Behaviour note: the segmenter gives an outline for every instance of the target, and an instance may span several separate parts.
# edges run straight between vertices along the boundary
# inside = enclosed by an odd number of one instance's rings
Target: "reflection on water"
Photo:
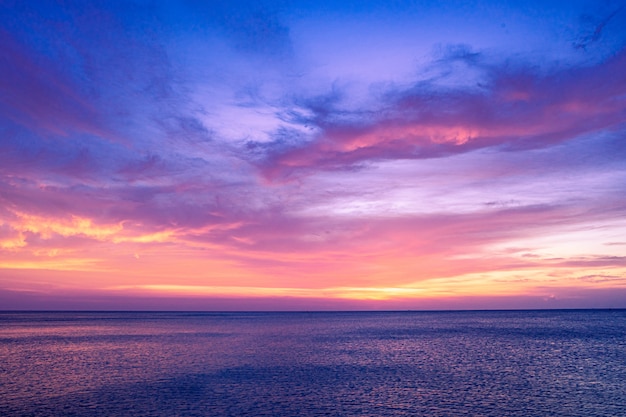
[[[626,416],[626,310],[605,311],[276,313],[0,313],[0,416],[48,415],[221,416],[459,416]]]

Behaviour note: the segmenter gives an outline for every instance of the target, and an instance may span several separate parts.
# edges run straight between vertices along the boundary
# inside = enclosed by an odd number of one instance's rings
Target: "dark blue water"
[[[422,416],[626,416],[626,310],[600,311],[272,313],[0,313],[0,416]]]

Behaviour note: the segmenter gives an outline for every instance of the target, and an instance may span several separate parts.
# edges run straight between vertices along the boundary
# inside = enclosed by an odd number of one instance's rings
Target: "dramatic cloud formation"
[[[342,168],[365,161],[388,159],[417,159],[443,157],[489,147],[502,151],[541,148],[576,139],[583,135],[620,131],[626,119],[626,104],[623,99],[626,89],[626,51],[622,50],[604,61],[589,67],[573,68],[558,68],[545,75],[529,66],[517,66],[509,62],[495,65],[481,64],[479,55],[464,51],[448,58],[452,62],[459,61],[483,74],[475,85],[443,88],[434,81],[422,82],[400,91],[392,90],[379,97],[379,107],[355,112],[334,109],[332,99],[307,103],[311,118],[297,117],[295,121],[316,127],[319,132],[312,141],[277,150],[270,154],[265,172],[272,178],[279,173],[305,168]]]
[[[234,2],[60,2],[42,0],[31,2],[7,1],[0,6],[0,252],[0,308],[249,309],[626,307],[626,6],[618,1],[594,2],[455,2],[448,3],[371,1],[352,3],[290,1]]]

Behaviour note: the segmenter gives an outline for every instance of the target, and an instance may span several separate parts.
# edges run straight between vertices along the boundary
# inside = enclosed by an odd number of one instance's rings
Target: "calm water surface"
[[[271,313],[66,313],[56,312],[0,313],[0,416],[421,416],[626,416],[626,310],[587,311]]]

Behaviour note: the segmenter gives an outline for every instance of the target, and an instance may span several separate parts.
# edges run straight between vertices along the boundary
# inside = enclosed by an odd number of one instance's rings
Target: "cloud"
[[[526,64],[516,64],[511,61],[493,64],[486,63],[473,53],[454,54],[445,59],[456,61],[460,59],[483,72],[484,83],[470,87],[442,87],[431,81],[417,83],[410,88],[389,90],[380,97],[380,107],[359,111],[343,111],[337,109],[336,100],[314,101],[301,103],[313,116],[299,122],[313,125],[318,132],[313,139],[287,149],[269,149],[260,167],[263,175],[270,179],[285,177],[298,172],[343,169],[371,161],[384,160],[438,158],[485,148],[493,148],[503,151],[515,151],[548,147],[589,134],[622,129],[626,114],[626,106],[621,98],[626,88],[626,50],[622,50],[601,63],[585,67],[563,67],[545,71]]]

